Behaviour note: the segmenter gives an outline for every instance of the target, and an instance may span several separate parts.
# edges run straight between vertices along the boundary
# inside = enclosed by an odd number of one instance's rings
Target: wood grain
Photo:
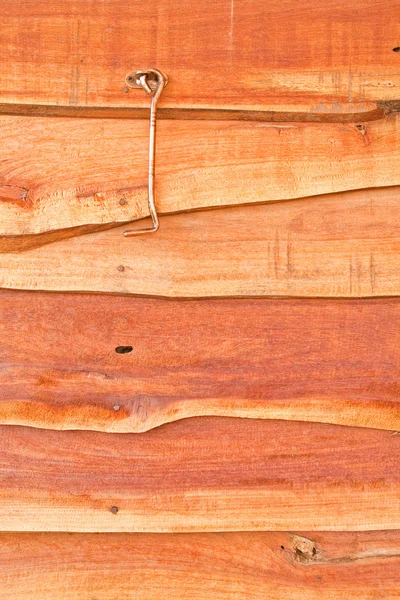
[[[376,100],[398,100],[400,82],[399,67],[400,55],[392,50],[399,46],[399,1],[359,0],[355,3],[339,0],[333,4],[330,0],[302,0],[295,5],[289,0],[222,0],[217,3],[210,0],[200,0],[195,4],[187,0],[151,0],[147,2],[118,0],[91,4],[84,0],[58,0],[50,3],[45,0],[18,3],[2,0],[0,6],[2,16],[1,49],[4,56],[0,97],[3,102],[35,104],[85,106],[147,106],[148,100],[140,91],[123,94],[125,75],[134,67],[138,68],[155,66],[165,71],[171,79],[162,102],[167,107],[218,108],[303,111],[308,110],[318,114],[342,114],[369,110]]]
[[[1,426],[0,431],[0,527],[1,531],[172,532],[248,530],[354,530],[398,529],[400,524],[400,474],[399,470],[400,436],[384,431],[307,423],[202,417],[172,423],[142,434],[108,434],[96,432],[66,432],[39,430],[27,427]]]
[[[52,533],[0,535],[0,558],[7,568],[0,571],[0,600],[53,600],[58,597],[67,600],[118,600],[122,598],[141,600],[175,599],[180,600],[266,600],[296,600],[301,596],[305,600],[349,600],[398,599],[400,594],[400,531],[379,531],[381,532],[337,533],[322,532],[302,533],[273,532],[208,534],[72,534]]]
[[[283,123],[279,124],[218,121],[162,121],[159,126],[157,151],[156,200],[158,211],[165,214],[204,208],[284,200],[357,189],[400,185],[400,150],[397,131],[399,117],[393,117],[376,122],[352,124]],[[2,139],[0,155],[0,236],[8,236],[9,247],[16,249],[21,241],[18,236],[33,235],[72,228],[71,235],[81,233],[79,227],[121,223],[148,216],[147,187],[148,120],[131,121],[123,120],[13,117],[2,116],[0,120]]]
[[[0,287],[17,289],[100,292],[171,297],[211,297],[228,296],[351,297],[400,296],[399,266],[400,248],[400,215],[399,188],[351,192],[258,206],[229,208],[219,211],[210,211],[163,217],[160,231],[155,235],[125,239],[122,234],[125,227],[63,241],[27,251],[0,254]]]
[[[58,429],[87,429],[118,432],[139,432],[185,417],[214,415],[314,421],[400,430],[400,300],[237,300],[173,301],[120,297],[2,291],[0,298],[0,423]],[[131,353],[119,354],[115,349],[122,346],[131,347]]]

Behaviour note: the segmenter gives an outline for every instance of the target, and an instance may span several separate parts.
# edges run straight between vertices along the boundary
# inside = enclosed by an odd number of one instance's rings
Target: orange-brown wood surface
[[[400,145],[400,0],[298,0],[197,0],[34,0],[0,0],[0,447],[0,599],[33,600],[193,599],[350,600],[400,599],[400,379]],[[124,77],[134,69],[156,67],[170,77],[159,106],[155,191],[162,226],[157,235],[125,239],[126,223],[147,218],[149,98],[142,90],[127,90]]]
[[[77,600],[118,600],[122,599],[149,600],[171,599],[178,600],[263,600],[267,599],[312,600],[354,600],[398,599],[400,595],[400,531],[378,531],[353,533],[332,533],[326,532],[294,533],[278,532],[194,534],[73,534],[51,533],[0,535],[0,560],[5,567],[0,570],[0,599],[5,600],[12,598],[28,600]]]
[[[125,75],[133,68],[158,67],[171,77],[163,101],[165,107],[223,108],[271,110],[310,111],[321,114],[342,114],[371,110],[379,100],[398,100],[400,81],[400,54],[392,50],[399,47],[399,1],[359,0],[354,4],[345,0],[301,0],[295,4],[288,0],[225,0],[217,2],[210,0],[169,0],[88,2],[84,0],[42,0],[14,3],[2,0],[0,6],[2,17],[1,47],[3,60],[0,98],[6,103],[87,106],[147,106],[148,100],[142,91],[123,92]]]
[[[400,303],[399,299],[359,300],[233,300],[173,301],[122,297],[2,291],[0,298],[0,423],[59,429],[93,429],[118,432],[144,431],[166,422],[193,416],[215,415],[317,421],[400,430]],[[121,347],[131,351],[125,354],[115,352]]]
[[[399,265],[400,261],[400,214],[399,187],[377,190],[365,190],[256,206],[226,208],[219,211],[207,211],[162,217],[161,229],[155,235],[123,238],[125,227],[65,240],[22,252],[0,253],[0,287],[33,290],[102,292],[171,297],[268,296],[368,297],[400,295]],[[28,244],[44,244],[43,236],[26,236]]]
[[[400,525],[400,474],[399,470],[400,436],[377,430],[308,423],[203,417],[168,424],[145,433],[135,434],[109,434],[77,431],[59,432],[4,425],[0,429],[0,499],[1,529],[5,531],[172,532],[246,530],[351,530],[398,529]]]
[[[206,208],[284,200],[351,190],[400,185],[400,150],[398,136],[398,117],[393,116],[373,123],[342,124],[290,123],[277,124],[219,121],[161,121],[158,130],[156,177],[156,202],[158,211],[163,214]],[[148,216],[147,184],[148,120],[130,121],[123,120],[15,117],[3,116],[0,120],[1,133],[0,168],[0,236],[8,236],[11,248],[22,242],[14,237],[74,228],[70,235],[80,233],[79,227],[121,223]]]

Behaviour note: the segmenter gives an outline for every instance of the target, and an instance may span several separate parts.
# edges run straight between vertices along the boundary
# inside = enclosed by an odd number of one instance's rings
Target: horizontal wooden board
[[[308,423],[203,417],[168,424],[142,434],[108,434],[96,432],[48,431],[26,427],[4,426],[0,427],[0,530],[5,531],[167,532],[263,530],[353,530],[396,529],[400,528],[400,473],[399,468],[400,436],[384,431]]]
[[[400,185],[400,149],[398,131],[398,116],[375,122],[352,124],[283,123],[279,124],[218,121],[163,121],[159,124],[156,173],[156,202],[158,211],[164,214],[206,208],[284,200],[357,189]],[[135,121],[98,119],[38,118],[2,116],[0,120],[1,139],[0,164],[0,234],[13,250],[27,241],[14,236],[32,235],[67,229],[72,236],[83,232],[80,227],[120,223],[142,218],[148,215],[147,184],[148,120]]]
[[[175,301],[109,296],[15,292],[3,291],[0,296],[0,422],[55,429],[89,429],[118,432],[146,431],[163,423],[187,417],[211,415],[305,420],[400,430],[400,299],[360,300],[231,300]],[[130,352],[119,354],[124,348]]]
[[[170,107],[218,108],[276,110],[307,110],[322,114],[343,113],[367,110],[374,101],[398,99],[400,82],[399,68],[400,54],[394,51],[400,44],[398,20],[400,3],[396,0],[389,3],[384,0],[330,1],[301,0],[294,5],[288,0],[232,0],[184,2],[177,0],[150,0],[146,2],[118,0],[90,3],[85,0],[63,0],[14,3],[10,0],[1,0],[2,28],[0,43],[3,57],[2,82],[0,97],[3,102],[35,104],[85,106],[144,106],[148,101],[143,92],[123,93],[125,76],[132,68],[157,67],[169,74],[170,82],[165,92],[164,105]]]
[[[399,265],[400,261],[400,215],[399,188],[352,192],[257,206],[227,208],[220,211],[209,211],[163,217],[160,231],[156,234],[131,238],[123,238],[125,227],[62,241],[26,251],[0,254],[0,287],[37,290],[101,292],[171,297],[268,296],[368,297],[400,295]],[[30,242],[39,244],[45,241],[30,238]]]
[[[300,595],[303,600],[354,600],[398,599],[400,586],[400,531],[337,533],[322,532],[302,533],[279,532],[186,534],[74,534],[53,533],[0,534],[0,558],[5,568],[0,571],[0,600],[53,600],[58,597],[67,600],[118,600],[123,597],[138,600],[157,600],[161,598],[179,600],[266,600],[297,600]]]

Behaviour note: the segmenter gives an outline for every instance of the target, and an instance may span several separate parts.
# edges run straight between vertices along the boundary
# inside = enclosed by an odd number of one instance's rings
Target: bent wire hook
[[[133,88],[143,88],[147,94],[152,94],[150,109],[149,151],[148,176],[148,202],[149,210],[152,221],[152,227],[135,230],[128,230],[123,233],[125,237],[155,232],[159,229],[159,222],[155,204],[154,192],[155,170],[156,129],[156,122],[157,104],[162,92],[168,81],[168,77],[160,71],[156,69],[149,69],[145,70],[139,70],[132,74],[127,75],[125,80],[128,87]]]

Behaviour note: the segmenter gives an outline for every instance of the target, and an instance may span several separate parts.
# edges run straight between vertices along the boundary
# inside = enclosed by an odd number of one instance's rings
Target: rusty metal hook
[[[149,211],[152,221],[152,227],[135,230],[128,230],[123,233],[125,237],[155,232],[159,229],[159,222],[155,204],[154,190],[155,172],[156,127],[156,118],[157,104],[162,92],[168,81],[167,76],[157,69],[149,69],[145,70],[141,70],[128,74],[125,79],[127,86],[131,88],[141,88],[145,90],[146,94],[152,95],[150,110],[149,150],[148,177],[148,201]]]

